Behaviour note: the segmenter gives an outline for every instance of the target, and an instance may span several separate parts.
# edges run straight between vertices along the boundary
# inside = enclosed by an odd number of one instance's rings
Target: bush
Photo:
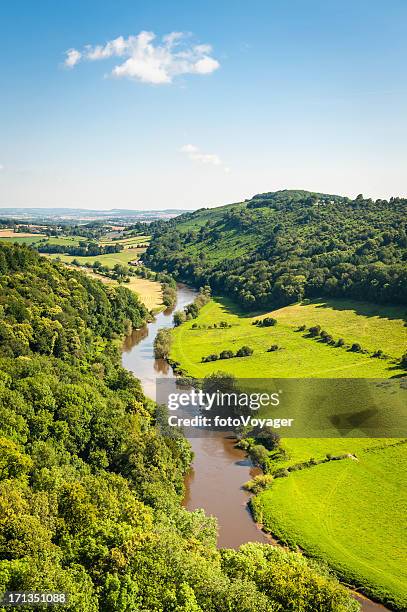
[[[298,330],[300,332],[302,332],[306,330],[306,325],[304,324],[300,326],[299,325]]]
[[[321,329],[322,328],[318,325],[317,325],[309,328],[309,332],[312,337],[316,337],[316,336],[320,335]]]
[[[234,357],[234,353],[230,350],[225,350],[221,352],[219,356],[219,359],[229,359]]]
[[[278,345],[274,344],[269,347],[269,349],[267,349],[267,352],[273,352],[278,350],[279,349]]]
[[[261,474],[256,476],[251,480],[245,483],[243,486],[244,489],[252,493],[257,494],[266,489],[270,487],[273,481],[274,477],[270,474]]]
[[[277,320],[271,317],[267,317],[261,321],[260,324],[261,326],[265,327],[274,326],[277,324]]]
[[[236,353],[236,357],[240,357],[249,356],[253,354],[253,350],[251,347],[247,346],[242,346]]]
[[[218,358],[219,358],[217,354],[211,354],[206,357],[204,357],[202,358],[202,362],[210,362],[218,360]]]
[[[182,311],[176,311],[173,316],[173,322],[175,327],[176,327],[180,325],[184,322],[186,321],[187,317],[186,313]]]
[[[361,345],[358,343],[353,343],[350,350],[352,351],[350,352],[361,352],[362,350]]]
[[[339,338],[336,343],[337,348],[338,347],[341,347],[345,345],[345,342],[343,338]]]
[[[280,468],[273,474],[275,478],[288,477],[290,473],[288,469],[284,468]]]
[[[256,444],[250,448],[250,456],[255,464],[259,465],[260,467],[264,467],[267,461],[269,455],[267,450],[264,446],[260,444]]]

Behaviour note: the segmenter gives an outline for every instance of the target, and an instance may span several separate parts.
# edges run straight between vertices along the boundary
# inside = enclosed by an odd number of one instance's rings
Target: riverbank
[[[243,450],[235,448],[235,439],[222,432],[212,432],[204,431],[201,436],[189,439],[195,454],[193,466],[185,481],[186,493],[183,503],[188,510],[203,508],[207,514],[216,516],[219,528],[219,546],[223,547],[236,548],[241,544],[248,541],[254,541],[273,544],[279,544],[260,529],[253,520],[248,507],[249,494],[242,489],[243,483],[252,478],[257,472]],[[125,342],[123,349],[123,366],[135,373],[142,383],[144,391],[149,398],[156,398],[156,378],[174,378],[174,372],[166,360],[154,358],[154,339],[159,328],[172,328],[172,311],[168,310],[159,314],[153,322],[134,332]],[[175,310],[180,310],[194,299],[196,292],[184,285],[179,285]],[[363,598],[362,608],[365,612],[385,610],[383,606]]]

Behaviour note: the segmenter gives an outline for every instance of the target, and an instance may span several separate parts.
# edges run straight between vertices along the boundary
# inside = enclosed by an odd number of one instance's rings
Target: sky
[[[53,0],[0,0],[0,207],[45,207],[157,209],[211,207],[248,198],[257,193],[282,189],[303,189],[343,195],[387,198],[393,195],[407,196],[407,36],[407,0],[221,0],[200,2],[172,0],[70,0],[64,3]]]

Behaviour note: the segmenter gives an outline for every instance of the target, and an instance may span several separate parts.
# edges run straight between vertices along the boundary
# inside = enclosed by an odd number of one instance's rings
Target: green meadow
[[[274,470],[313,459],[322,460],[327,453],[336,454],[350,453],[357,458],[329,462],[291,473],[288,477],[273,480],[272,487],[252,499],[255,517],[267,530],[292,547],[298,546],[308,554],[325,560],[347,583],[357,585],[363,592],[402,610],[407,598],[405,558],[401,549],[407,544],[402,528],[405,522],[401,489],[407,462],[407,445],[398,444],[399,439],[341,438],[286,438],[280,441],[286,455],[272,463]],[[199,378],[220,370],[244,378],[389,378],[402,374],[398,364],[406,346],[405,310],[401,307],[381,306],[347,300],[326,300],[292,305],[267,313],[248,315],[240,311],[228,299],[212,299],[200,310],[198,318],[187,322],[174,329],[171,356],[187,374]],[[298,329],[302,324],[307,327],[319,325],[335,339],[343,338],[347,346],[358,342],[367,353],[352,352],[347,348],[328,345]],[[202,357],[229,349],[235,352],[245,344],[254,349],[251,356],[201,363]],[[278,321],[274,327],[257,327],[252,322],[270,315]],[[371,355],[380,348],[385,358],[376,358]],[[218,328],[220,321],[226,321],[232,327]],[[278,351],[266,352],[271,345],[278,345]]]
[[[181,363],[182,368],[189,374],[196,377],[202,377],[220,369],[238,377],[257,378],[286,377],[295,378],[318,377],[322,378],[355,377],[386,378],[392,376],[406,344],[407,332],[403,318],[404,310],[400,307],[376,307],[349,301],[332,301],[290,306],[257,316],[243,315],[232,302],[223,298],[211,301],[202,308],[197,319],[185,323],[174,330],[171,358]],[[342,338],[350,345],[356,342],[369,351],[382,350],[388,357],[384,359],[373,358],[371,354],[353,353],[343,347],[333,347],[313,338],[309,338],[307,333],[296,331],[300,325],[313,326],[318,324],[335,339]],[[202,357],[229,349],[235,351],[243,345],[249,345],[254,351],[252,356],[205,363],[201,363]],[[256,327],[251,322],[271,315],[279,321],[275,327]],[[224,329],[210,327],[224,320],[232,326]],[[280,348],[274,352],[267,352],[268,347],[276,344]],[[199,325],[197,329],[191,328],[194,324]]]
[[[407,581],[405,515],[407,500],[406,490],[403,485],[407,460],[407,444],[358,450],[356,460],[349,459],[327,463],[292,473],[286,478],[275,479],[272,486],[252,500],[255,518],[284,543],[293,548],[299,547],[310,555],[325,561],[334,568],[346,582],[362,588],[364,592],[402,611],[407,605]]]
[[[107,236],[100,238],[99,243],[104,245],[108,244],[109,245],[119,244],[125,247],[130,246],[137,245],[141,243],[146,244],[150,241],[151,237],[147,235],[140,235],[136,236],[130,237],[125,237],[115,240],[113,240]]]

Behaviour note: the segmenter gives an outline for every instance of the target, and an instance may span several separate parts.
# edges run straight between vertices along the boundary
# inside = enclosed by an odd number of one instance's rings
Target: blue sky
[[[195,208],[242,200],[258,192],[287,188],[301,188],[353,196],[360,192],[372,197],[406,196],[407,88],[407,2],[403,0],[274,0],[263,1],[223,0],[201,2],[117,0],[72,0],[68,2],[3,0],[0,5],[0,81],[0,206],[64,206],[94,208]]]

